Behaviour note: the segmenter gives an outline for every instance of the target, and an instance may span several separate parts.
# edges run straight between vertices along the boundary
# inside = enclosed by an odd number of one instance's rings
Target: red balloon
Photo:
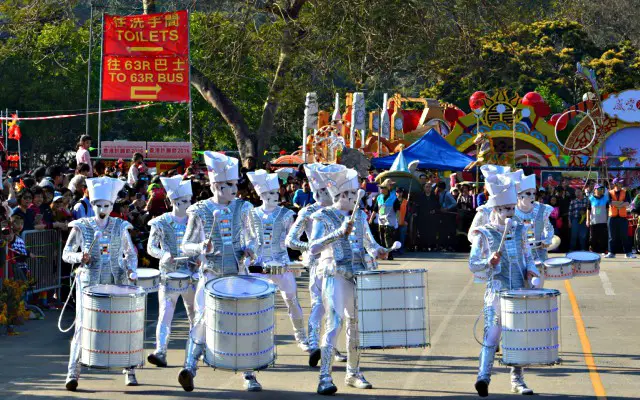
[[[549,120],[549,124],[553,126],[557,126],[557,130],[560,131],[564,130],[567,126],[569,121],[568,115],[566,113],[564,116],[561,114],[553,114]]]
[[[521,100],[521,104],[525,105],[526,106],[534,106],[537,104],[545,102],[543,98],[539,93],[535,92],[528,92]]]
[[[543,100],[543,102],[535,104],[534,106],[534,110],[536,114],[538,117],[543,118],[547,117],[551,112],[550,106],[546,103]]]
[[[445,109],[444,114],[444,119],[451,124],[457,121],[459,117],[459,114],[457,109],[452,107],[449,107]]]
[[[469,100],[469,104],[472,110],[478,109],[483,107],[484,105],[484,101],[487,97],[486,93],[481,91],[476,91],[471,95]]]

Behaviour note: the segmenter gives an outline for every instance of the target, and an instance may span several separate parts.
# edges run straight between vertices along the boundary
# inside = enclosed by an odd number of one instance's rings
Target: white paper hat
[[[511,178],[506,175],[497,175],[487,178],[485,186],[490,195],[490,197],[485,206],[492,208],[498,206],[513,204],[517,204],[517,195],[515,182]]]
[[[192,197],[192,186],[190,180],[183,180],[182,176],[175,176],[173,177],[160,177],[161,182],[169,198],[175,200],[184,197]]]
[[[255,190],[259,195],[263,193],[279,189],[280,185],[279,184],[278,175],[275,173],[268,174],[266,170],[258,170],[254,172],[248,172],[247,176],[253,185]]]
[[[529,190],[534,190],[535,192],[536,186],[536,179],[535,175],[531,175],[525,176],[523,173],[520,178],[516,183],[516,189],[518,193],[520,193]]]
[[[89,197],[91,202],[102,200],[110,201],[111,203],[115,203],[119,193],[125,185],[124,181],[118,179],[107,177],[101,177],[97,178],[92,178],[86,179],[86,182],[89,193]]]
[[[209,151],[205,151],[204,154],[205,164],[206,162],[210,182],[225,182],[239,179],[239,160],[236,158],[227,156],[221,153]]]
[[[321,189],[326,188],[326,183],[318,171],[319,168],[323,166],[321,163],[315,163],[311,164],[305,164],[304,166],[305,172],[311,188],[314,193]]]
[[[499,175],[509,173],[511,170],[510,166],[503,166],[488,164],[487,164],[480,167],[481,172],[485,178],[485,179],[491,176]]]
[[[358,178],[358,173],[353,169],[349,169],[342,165],[338,164],[333,164],[319,167],[317,171],[319,173],[322,179],[326,182],[326,186],[330,194],[335,197],[337,195],[342,192],[350,190],[356,190],[360,188],[360,184]]]

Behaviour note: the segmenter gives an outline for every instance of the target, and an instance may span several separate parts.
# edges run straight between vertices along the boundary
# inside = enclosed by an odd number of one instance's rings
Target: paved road
[[[196,392],[184,393],[178,384],[176,377],[183,360],[187,327],[181,305],[168,359],[171,367],[163,369],[148,366],[138,371],[139,387],[128,388],[123,385],[123,376],[116,372],[84,371],[76,394],[63,390],[70,335],[59,333],[56,327],[58,312],[50,312],[45,321],[32,321],[22,328],[22,335],[15,337],[0,337],[0,399],[49,399],[72,398],[95,399],[123,399],[130,398],[153,399],[215,398],[224,399],[306,399],[315,392],[318,373],[306,366],[306,356],[294,345],[282,301],[278,301],[278,358],[276,367],[261,372],[258,376],[265,389],[262,393],[246,393],[241,390],[241,375],[202,367],[196,379]],[[563,364],[552,368],[531,369],[526,373],[528,384],[546,398],[591,398],[628,399],[640,397],[640,316],[637,309],[640,286],[640,261],[619,259],[602,261],[602,276],[574,279],[567,285],[563,282],[549,282],[547,287],[561,290],[562,319],[561,328]],[[414,254],[381,264],[381,269],[429,268],[431,347],[426,349],[371,351],[363,355],[362,369],[376,389],[362,392],[343,385],[344,364],[338,364],[334,370],[334,378],[339,389],[336,398],[363,399],[408,399],[476,397],[473,385],[476,376],[479,347],[472,335],[472,329],[481,307],[483,287],[472,282],[464,254]],[[493,398],[515,398],[509,392],[509,378],[507,368],[496,366],[491,388]],[[307,316],[309,300],[306,290],[298,290]],[[568,291],[575,293],[574,309]],[[157,313],[157,306],[152,304],[151,313]],[[585,348],[593,357],[585,358]],[[343,339],[339,348],[345,349]]]

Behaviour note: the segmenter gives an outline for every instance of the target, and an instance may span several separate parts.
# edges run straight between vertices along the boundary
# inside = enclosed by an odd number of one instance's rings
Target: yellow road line
[[[589,375],[593,386],[594,392],[598,399],[606,400],[606,393],[598,372],[592,353],[591,345],[587,336],[585,327],[576,298],[569,280],[564,280],[565,287],[569,297],[574,317],[584,356],[585,362],[589,371]]]

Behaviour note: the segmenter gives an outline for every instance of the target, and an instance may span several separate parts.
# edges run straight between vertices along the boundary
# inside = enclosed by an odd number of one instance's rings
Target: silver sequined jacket
[[[170,212],[168,212],[158,217],[153,219],[148,223],[151,228],[150,235],[147,245],[147,251],[150,256],[162,260],[164,256],[168,253],[175,258],[184,256],[181,247],[182,241],[186,232],[186,223],[179,223],[175,221]],[[195,271],[195,258],[179,262],[167,263],[160,262],[160,269],[163,274],[178,271],[187,271],[191,273]]]
[[[268,214],[258,207],[251,210],[251,221],[252,231],[255,235],[257,245],[256,250],[257,264],[261,265],[266,262],[273,261],[286,264],[290,262],[285,241],[288,230],[293,223],[295,212],[283,207],[278,207]]]

